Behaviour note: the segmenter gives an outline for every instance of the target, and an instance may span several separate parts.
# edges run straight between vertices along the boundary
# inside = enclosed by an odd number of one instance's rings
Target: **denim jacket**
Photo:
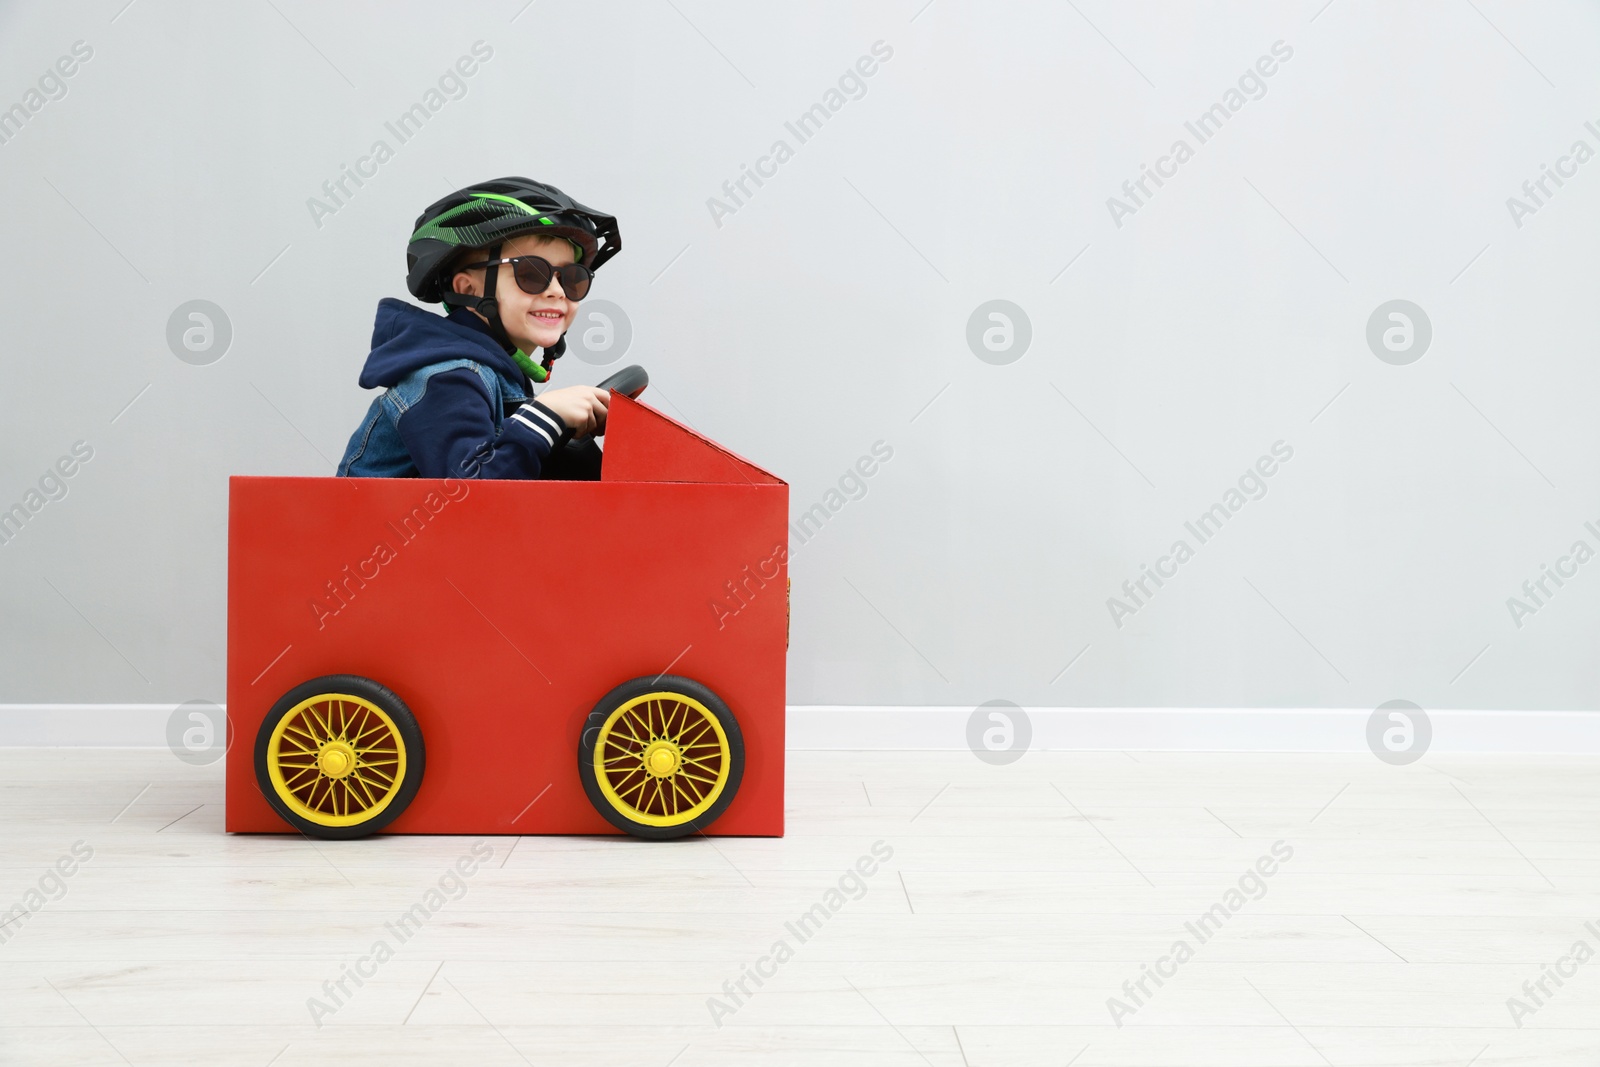
[[[566,426],[559,417],[529,396],[531,382],[471,312],[461,308],[443,317],[394,298],[379,302],[371,352],[359,380],[363,388],[385,387],[353,434],[337,471],[339,477],[538,478]]]

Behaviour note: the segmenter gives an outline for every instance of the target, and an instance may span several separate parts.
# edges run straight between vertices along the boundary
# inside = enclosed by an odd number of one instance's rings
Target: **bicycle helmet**
[[[512,238],[531,233],[565,238],[574,244],[579,261],[593,272],[621,250],[620,234],[615,217],[587,208],[555,187],[523,177],[505,177],[462,188],[429,206],[417,219],[407,247],[407,287],[418,300],[474,308],[486,318],[492,335],[535,381],[546,381],[553,361],[565,352],[565,337],[543,352],[543,364],[536,364],[509,339],[502,324],[495,295],[499,270],[487,271],[482,297],[449,291],[450,268],[464,250],[485,249],[484,259],[498,260],[502,243]]]

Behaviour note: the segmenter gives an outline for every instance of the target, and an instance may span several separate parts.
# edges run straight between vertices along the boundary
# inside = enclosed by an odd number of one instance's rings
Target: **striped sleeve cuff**
[[[567,428],[562,420],[552,411],[535,400],[523,404],[512,414],[511,418],[525,425],[544,439],[553,448],[557,440],[565,433]]]

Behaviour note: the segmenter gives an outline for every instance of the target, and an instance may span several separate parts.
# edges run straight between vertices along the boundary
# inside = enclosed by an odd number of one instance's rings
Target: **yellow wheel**
[[[365,836],[387,825],[407,807],[421,783],[424,760],[421,733],[411,712],[395,694],[370,679],[347,675],[318,678],[296,687],[280,699],[264,720],[257,738],[256,765],[258,782],[271,806],[297,829],[310,836],[341,839]]]
[[[579,771],[592,804],[615,826],[637,836],[661,840],[699,832],[722,814],[737,792],[744,765],[743,739],[731,711],[709,688],[690,679],[668,675],[625,682],[600,701],[587,721],[579,749]]]

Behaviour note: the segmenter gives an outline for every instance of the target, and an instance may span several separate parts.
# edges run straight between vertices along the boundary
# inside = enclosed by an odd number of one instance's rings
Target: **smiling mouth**
[[[532,317],[544,323],[553,324],[560,322],[564,316],[560,312],[551,310],[543,310],[531,312]]]

